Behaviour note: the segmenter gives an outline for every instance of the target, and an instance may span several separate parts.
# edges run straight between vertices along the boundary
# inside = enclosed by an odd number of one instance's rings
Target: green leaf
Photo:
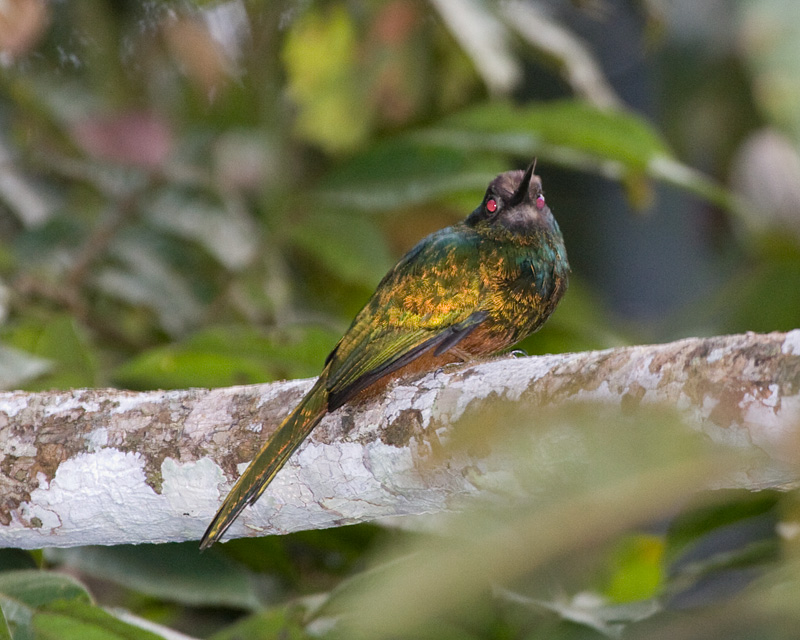
[[[59,314],[42,321],[33,319],[22,322],[8,332],[5,339],[8,343],[31,354],[46,359],[52,364],[49,374],[41,376],[25,385],[26,390],[65,389],[95,386],[97,379],[97,365],[93,349],[81,327],[75,319],[65,314]]]
[[[430,144],[422,135],[402,136],[377,143],[330,171],[318,186],[318,197],[326,204],[369,212],[389,211],[452,196],[454,192],[470,191],[478,200],[493,176],[509,168],[507,161],[497,154],[473,153],[451,146]]]
[[[432,127],[419,133],[416,137],[437,145],[474,150],[482,148],[519,154],[536,150],[545,157],[566,153],[566,160],[571,156],[565,149],[570,149],[586,158],[617,160],[629,170],[643,171],[654,157],[671,155],[669,149],[649,125],[633,114],[607,109],[602,110],[580,101],[559,101],[520,107],[504,102],[486,103],[447,118]]]
[[[625,182],[631,194],[641,201],[646,191],[645,178],[654,178],[688,190],[734,212],[739,204],[728,191],[693,169],[677,161],[664,141],[651,125],[633,113],[610,109],[600,109],[582,101],[557,101],[523,106],[502,102],[488,102],[445,118],[430,127],[407,133],[374,145],[332,171],[319,185],[320,197],[327,203],[373,211],[389,210],[430,201],[458,191],[478,191],[478,198],[492,177],[508,168],[508,155],[526,158],[538,157],[539,161],[595,172]]]
[[[306,633],[298,607],[292,606],[261,611],[245,618],[212,636],[209,640],[237,640],[245,638],[249,640],[272,640],[276,638],[283,640],[305,640],[319,636]]]
[[[663,561],[665,542],[660,536],[639,534],[625,537],[618,543],[611,560],[612,572],[605,589],[605,594],[613,603],[624,603],[645,600],[656,596],[661,588],[664,577],[664,568]]]
[[[21,570],[0,573],[0,612],[2,619],[0,626],[10,630],[14,640],[26,640],[33,637],[30,628],[32,617],[37,609],[52,602],[64,599],[77,603],[90,603],[90,597],[84,586],[69,576],[52,572],[36,570]]]
[[[38,357],[17,349],[0,344],[0,388],[7,389],[16,388],[33,379],[51,370],[52,364],[50,360]]]
[[[741,15],[740,49],[744,63],[748,65],[753,77],[757,79],[754,95],[760,108],[766,111],[768,117],[783,129],[791,131],[795,140],[800,140],[800,87],[796,80],[800,72],[800,4],[785,0],[745,0],[737,4]]]
[[[303,223],[292,228],[291,239],[294,244],[317,259],[345,282],[373,287],[393,265],[394,261],[388,249],[385,238],[376,225],[374,221],[362,215],[333,210],[313,212]]]
[[[12,640],[11,629],[5,618],[2,608],[2,603],[0,603],[0,640]]]
[[[113,379],[123,386],[140,389],[162,388],[217,387],[264,382],[285,378],[309,377],[319,373],[326,355],[335,344],[338,337],[334,332],[312,327],[305,327],[267,334],[250,327],[228,326],[210,328],[195,334],[183,342],[149,350],[114,370]]]
[[[686,508],[672,521],[668,532],[666,554],[668,560],[673,560],[702,541],[708,535],[725,527],[748,521],[754,518],[765,517],[773,519],[777,522],[777,507],[782,494],[776,491],[721,490],[702,494],[697,499],[698,504]]]
[[[84,603],[71,601],[59,601],[34,614],[32,622],[37,640],[163,640],[163,637],[124,622],[98,607]]]
[[[200,554],[195,543],[128,545],[107,547],[95,546],[47,550],[48,559],[79,570],[88,575],[110,581],[155,597],[192,606],[221,606],[253,610],[260,606],[260,594],[269,592],[272,582],[266,577],[259,577],[224,555],[213,550]]]
[[[385,541],[390,534],[384,528],[367,524],[359,524],[323,530],[301,531],[285,535],[235,539],[215,548],[253,571],[279,578],[293,590],[301,593],[316,592],[339,583],[342,577],[351,575],[359,566],[370,551]],[[302,571],[297,565],[296,558],[303,558]]]
[[[730,574],[740,574],[747,569],[753,576],[757,572],[764,572],[773,566],[780,556],[781,542],[777,531],[779,493],[774,491],[753,492],[742,490],[707,492],[698,497],[698,504],[689,507],[672,521],[667,537],[667,558],[670,562],[669,576],[663,591],[667,596],[679,598],[705,586],[730,582]]]
[[[6,548],[0,550],[0,572],[23,570],[33,570],[39,568],[39,564],[33,554],[38,552],[19,549]]]
[[[742,265],[738,272],[718,295],[711,312],[724,317],[724,330],[732,332],[749,331],[763,332],[776,331],[789,331],[797,327],[800,314],[800,298],[797,285],[800,280],[800,252],[796,246],[783,252],[776,251],[776,247],[786,243],[786,237],[779,239],[774,234],[766,239],[771,245],[763,259],[756,263],[750,262]]]
[[[251,384],[271,380],[263,365],[248,358],[240,358],[211,353],[204,353],[178,347],[167,346],[148,351],[115,370],[112,378],[119,384],[130,389],[175,389],[193,387],[204,387],[209,388],[231,386],[237,384]]]
[[[507,26],[497,14],[498,8],[496,3],[478,3],[467,0],[453,0],[445,3],[432,2],[432,8],[438,11],[439,19],[446,25],[452,36],[461,46],[462,51],[470,57],[475,68],[492,94],[507,94],[517,86],[522,74],[522,64],[512,52],[510,44],[512,38]]]
[[[85,587],[72,577],[62,574],[48,571],[32,570],[20,570],[0,573],[0,593],[7,597],[15,599],[29,607],[36,608],[57,600],[66,599],[83,601],[88,603],[91,599]]]
[[[27,640],[32,639],[31,622],[34,610],[20,602],[1,593],[0,594],[0,612],[3,618],[3,623],[12,635],[15,640]]]
[[[693,192],[731,210],[735,210],[738,204],[729,192],[701,174],[675,160],[669,148],[651,126],[635,114],[618,110],[600,109],[580,101],[557,101],[520,107],[504,102],[487,103],[447,118],[430,128],[413,134],[413,139],[420,144],[457,149],[472,153],[499,152],[530,157],[536,156],[542,161],[601,173],[609,177],[626,181],[632,186],[644,176],[662,180]]]
[[[158,242],[144,233],[132,233],[128,236],[117,240],[112,246],[113,254],[122,266],[107,266],[98,272],[94,281],[95,286],[106,295],[134,306],[144,305],[155,312],[163,329],[170,335],[180,335],[198,324],[203,314],[203,307],[186,274],[171,264],[162,252]]]
[[[657,613],[661,608],[655,600],[648,600],[622,605],[609,603],[597,594],[585,592],[570,598],[559,595],[550,600],[533,598],[502,588],[494,588],[495,595],[511,604],[524,607],[533,611],[549,611],[555,613],[564,621],[590,629],[607,638],[619,638],[625,623],[645,619]],[[582,633],[579,637],[585,637]]]
[[[351,16],[344,6],[338,5],[325,12],[316,8],[307,11],[290,29],[285,40],[282,56],[286,69],[289,90],[299,109],[295,126],[298,135],[305,140],[315,143],[332,152],[351,149],[364,140],[369,132],[373,114],[360,81],[356,65],[357,45],[355,27]]]
[[[196,197],[188,197],[181,191],[175,189],[162,191],[147,208],[147,219],[158,228],[176,235],[199,243],[227,269],[237,271],[247,266],[253,258],[258,248],[258,232],[252,219],[235,207],[226,208]]]
[[[65,251],[70,252],[77,248],[88,231],[82,220],[77,215],[59,215],[50,219],[43,224],[26,230],[14,239],[13,250],[20,265],[28,269],[34,268],[50,273],[59,271],[58,265]]]

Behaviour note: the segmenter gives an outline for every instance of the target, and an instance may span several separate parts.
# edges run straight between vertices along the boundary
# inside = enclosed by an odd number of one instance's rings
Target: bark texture
[[[336,526],[396,515],[432,513],[456,507],[462,498],[493,490],[482,478],[499,467],[490,448],[438,457],[456,422],[504,401],[535,415],[548,407],[559,408],[575,402],[599,402],[626,412],[648,405],[676,410],[685,422],[718,443],[751,453],[726,484],[754,489],[796,484],[800,460],[800,329],[788,333],[754,334],[683,340],[675,343],[529,358],[504,357],[471,365],[455,366],[391,384],[384,396],[341,409],[325,418],[254,507],[248,508],[227,534],[232,537]],[[253,386],[138,393],[108,389],[37,393],[0,392],[0,546],[24,548],[198,540],[234,478],[312,383],[311,379]]]

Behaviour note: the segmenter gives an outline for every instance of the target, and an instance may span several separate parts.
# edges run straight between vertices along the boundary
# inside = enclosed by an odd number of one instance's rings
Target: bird
[[[200,549],[206,549],[219,540],[245,507],[255,502],[294,452],[324,416],[397,377],[435,370],[445,365],[491,355],[508,348],[538,329],[554,310],[567,289],[570,270],[562,233],[544,198],[540,176],[534,175],[535,161],[525,169],[504,172],[491,181],[479,206],[461,222],[428,235],[402,257],[383,279],[325,361],[320,377],[268,440],[231,489],[201,539]]]

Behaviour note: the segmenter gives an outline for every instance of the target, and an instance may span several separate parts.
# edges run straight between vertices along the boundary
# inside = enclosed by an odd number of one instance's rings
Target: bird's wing
[[[481,279],[479,264],[479,236],[466,227],[459,225],[441,231],[427,238],[408,253],[381,282],[372,297],[358,315],[327,360],[328,409],[334,410],[378,379],[398,369],[431,350],[440,355],[457,344],[486,319],[488,313],[480,307],[487,286]]]

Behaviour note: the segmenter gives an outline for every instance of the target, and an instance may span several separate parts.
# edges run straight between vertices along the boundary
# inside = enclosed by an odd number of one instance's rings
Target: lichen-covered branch
[[[461,498],[490,490],[477,479],[492,451],[464,452],[431,464],[458,420],[502,399],[531,409],[531,416],[543,407],[559,407],[575,401],[601,402],[628,412],[643,405],[672,407],[692,426],[719,443],[752,452],[730,484],[752,488],[796,483],[800,459],[800,329],[786,334],[751,334],[679,341],[670,344],[528,358],[505,357],[471,365],[455,366],[392,384],[384,395],[335,412],[321,423],[253,508],[248,508],[228,534],[233,537],[342,525],[394,515],[430,513],[452,508]],[[198,540],[231,482],[312,382],[303,380],[243,387],[138,393],[106,389],[40,393],[0,392],[0,546],[30,547]]]

